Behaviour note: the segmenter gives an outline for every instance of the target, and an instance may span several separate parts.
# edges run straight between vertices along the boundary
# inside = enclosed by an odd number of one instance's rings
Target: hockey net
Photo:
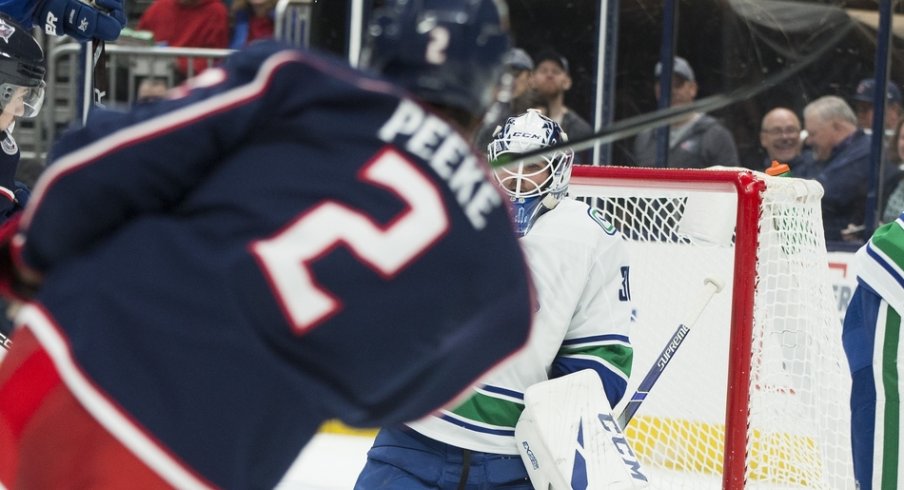
[[[683,489],[718,488],[853,488],[849,414],[850,377],[841,344],[841,326],[831,286],[820,211],[821,188],[816,182],[734,169],[692,170],[575,166],[570,187],[571,195],[597,208],[623,233],[631,253],[630,286],[635,315],[631,335],[635,350],[634,367],[624,404],[664,347],[709,275],[722,280],[726,287],[713,298],[625,431],[641,464],[649,474],[651,488]]]

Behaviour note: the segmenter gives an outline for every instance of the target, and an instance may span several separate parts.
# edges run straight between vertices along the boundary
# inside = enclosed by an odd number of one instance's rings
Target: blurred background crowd
[[[904,205],[904,186],[899,186],[904,143],[899,144],[904,59],[904,6],[896,3],[892,27],[881,156],[871,145],[876,82],[876,54],[880,39],[878,6],[875,0],[572,0],[557,2],[522,0],[508,2],[517,49],[507,61],[514,82],[512,106],[488,122],[475,144],[482,147],[504,116],[529,107],[539,108],[561,124],[572,140],[586,137],[613,123],[669,107],[680,107],[721,95],[727,101],[710,110],[691,111],[670,124],[644,128],[616,141],[577,153],[576,163],[685,167],[740,166],[765,172],[774,159],[790,165],[792,175],[820,180],[826,190],[824,214],[828,242],[859,244],[868,236],[867,195],[875,192],[873,208],[879,221],[895,217]],[[108,44],[107,72],[100,76],[106,105],[134,104],[161,96],[169,88],[215,64],[222,56],[255,40],[274,36],[276,0],[127,0],[128,27],[116,42]],[[20,167],[22,181],[33,182],[56,135],[74,119],[78,92],[77,43],[56,37],[43,39],[48,55],[48,98],[45,112],[35,121],[26,121],[16,130],[26,164]],[[363,17],[379,2],[311,0],[310,45],[354,61],[360,47],[355,45],[356,5],[363,5]],[[671,66],[661,67],[663,45],[676,55]],[[661,85],[663,67],[673,74],[667,94]],[[877,189],[871,173],[875,161],[879,163]],[[174,48],[189,49],[178,56],[165,51]]]

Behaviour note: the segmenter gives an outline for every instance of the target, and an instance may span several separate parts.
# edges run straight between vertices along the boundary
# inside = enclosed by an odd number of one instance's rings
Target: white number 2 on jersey
[[[439,65],[444,64],[447,58],[446,50],[449,44],[450,34],[446,28],[438,26],[433,28],[429,31],[430,39],[428,43],[425,58],[428,63]]]
[[[403,269],[442,236],[448,228],[448,217],[439,190],[427,177],[402,155],[391,149],[386,149],[365,166],[359,175],[366,182],[393,191],[408,207],[383,227],[364,213],[334,200],[323,201],[272,237],[255,242],[252,249],[269,280],[273,292],[296,333],[301,334],[341,310],[342,301],[320,286],[312,275],[308,264],[326,255],[335,247],[346,245],[358,260],[388,280]]]

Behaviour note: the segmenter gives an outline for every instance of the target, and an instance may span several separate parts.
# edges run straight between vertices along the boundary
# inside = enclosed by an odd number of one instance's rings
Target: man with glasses
[[[804,151],[801,135],[802,130],[800,120],[792,110],[782,107],[777,107],[767,112],[761,123],[760,144],[767,154],[762,168],[768,168],[773,161],[788,164],[793,173],[798,166],[804,166],[809,158],[809,151]]]

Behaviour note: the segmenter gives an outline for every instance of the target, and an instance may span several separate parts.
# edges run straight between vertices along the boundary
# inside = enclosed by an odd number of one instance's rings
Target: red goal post
[[[820,211],[821,187],[813,181],[773,176],[741,169],[670,169],[574,166],[569,193],[587,202],[621,231],[631,251],[631,291],[636,313],[631,337],[635,345],[635,362],[627,399],[681,319],[687,299],[702,287],[704,276],[716,276],[727,286],[713,301],[628,426],[627,433],[642,464],[651,472],[651,488],[854,488],[850,453],[848,400],[851,382],[841,345],[841,326],[833,301]]]

